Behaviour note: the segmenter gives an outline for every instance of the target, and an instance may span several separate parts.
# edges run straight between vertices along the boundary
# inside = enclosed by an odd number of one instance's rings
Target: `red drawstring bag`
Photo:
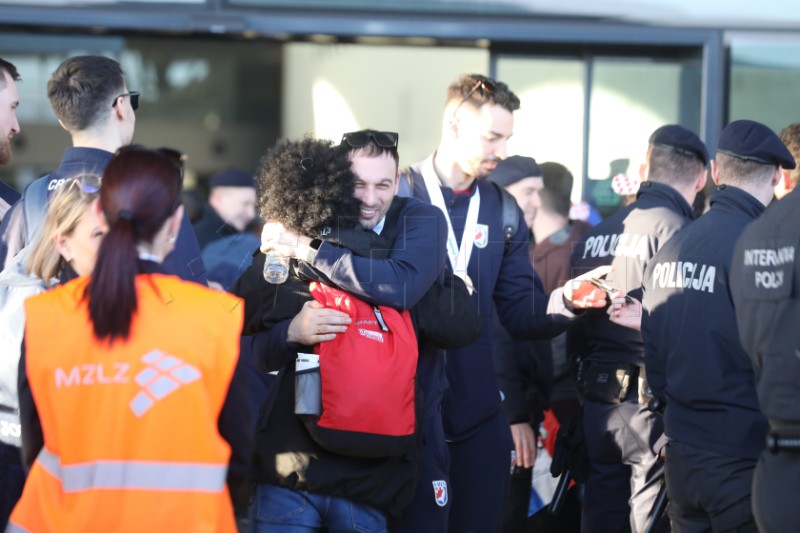
[[[350,294],[317,282],[311,282],[310,291],[313,298],[325,306],[348,314],[353,319],[345,333],[337,334],[336,339],[316,345],[314,350],[320,357],[322,412],[319,417],[302,415],[312,436],[321,446],[340,454],[367,457],[382,457],[406,453],[413,444],[417,423],[416,403],[418,394],[416,383],[416,372],[418,356],[418,343],[409,312],[382,306],[372,306]]]

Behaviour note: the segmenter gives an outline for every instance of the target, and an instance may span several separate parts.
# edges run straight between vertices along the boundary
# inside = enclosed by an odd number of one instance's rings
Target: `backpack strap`
[[[23,191],[23,204],[22,202],[25,239],[26,247],[33,239],[38,232],[44,220],[46,213],[46,207],[48,198],[47,191],[47,186],[49,182],[50,173],[30,183]]]
[[[501,197],[502,224],[504,239],[506,243],[510,242],[518,230],[519,224],[519,214],[518,205],[515,198],[504,188],[494,182],[490,182],[495,186]]]

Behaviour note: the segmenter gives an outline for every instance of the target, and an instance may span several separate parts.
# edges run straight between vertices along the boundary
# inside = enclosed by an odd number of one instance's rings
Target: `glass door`
[[[511,153],[533,157],[539,161],[556,161],[568,167],[575,177],[572,201],[587,200],[603,215],[609,215],[625,200],[611,189],[612,178],[620,173],[636,180],[646,152],[649,136],[658,126],[669,123],[679,123],[700,134],[702,81],[700,49],[691,50],[681,49],[676,51],[657,50],[650,56],[617,54],[583,51],[579,57],[541,57],[497,54],[493,58],[496,78],[505,82],[520,96],[522,103],[515,122],[515,134],[508,149]]]

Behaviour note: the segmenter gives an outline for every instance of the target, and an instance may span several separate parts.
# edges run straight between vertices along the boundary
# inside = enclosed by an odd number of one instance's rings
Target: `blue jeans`
[[[259,484],[256,489],[255,498],[251,508],[252,533],[306,533],[324,528],[329,532],[385,533],[387,529],[387,520],[384,514],[373,508],[336,497],[316,494],[305,491],[297,491],[269,484]]]

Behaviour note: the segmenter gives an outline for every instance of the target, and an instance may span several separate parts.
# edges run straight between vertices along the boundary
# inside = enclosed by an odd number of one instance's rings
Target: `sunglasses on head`
[[[341,144],[346,144],[352,148],[359,148],[367,146],[371,142],[382,148],[388,148],[397,149],[398,146],[399,134],[395,132],[380,132],[372,130],[364,130],[355,132],[345,133],[342,138]]]
[[[121,94],[114,98],[112,105],[112,107],[115,107],[119,98],[122,97],[126,97],[126,96],[130,97],[131,108],[135,111],[138,109],[140,92],[138,91],[132,91],[125,93]]]
[[[102,176],[94,174],[82,174],[73,178],[69,186],[72,187],[76,187],[84,193],[89,194],[99,193],[102,182]]]
[[[484,77],[478,79],[467,94],[463,97],[454,111],[453,116],[457,112],[464,103],[470,99],[475,92],[479,90],[482,97],[487,97],[494,93],[496,87],[495,82],[488,78],[482,78]]]

